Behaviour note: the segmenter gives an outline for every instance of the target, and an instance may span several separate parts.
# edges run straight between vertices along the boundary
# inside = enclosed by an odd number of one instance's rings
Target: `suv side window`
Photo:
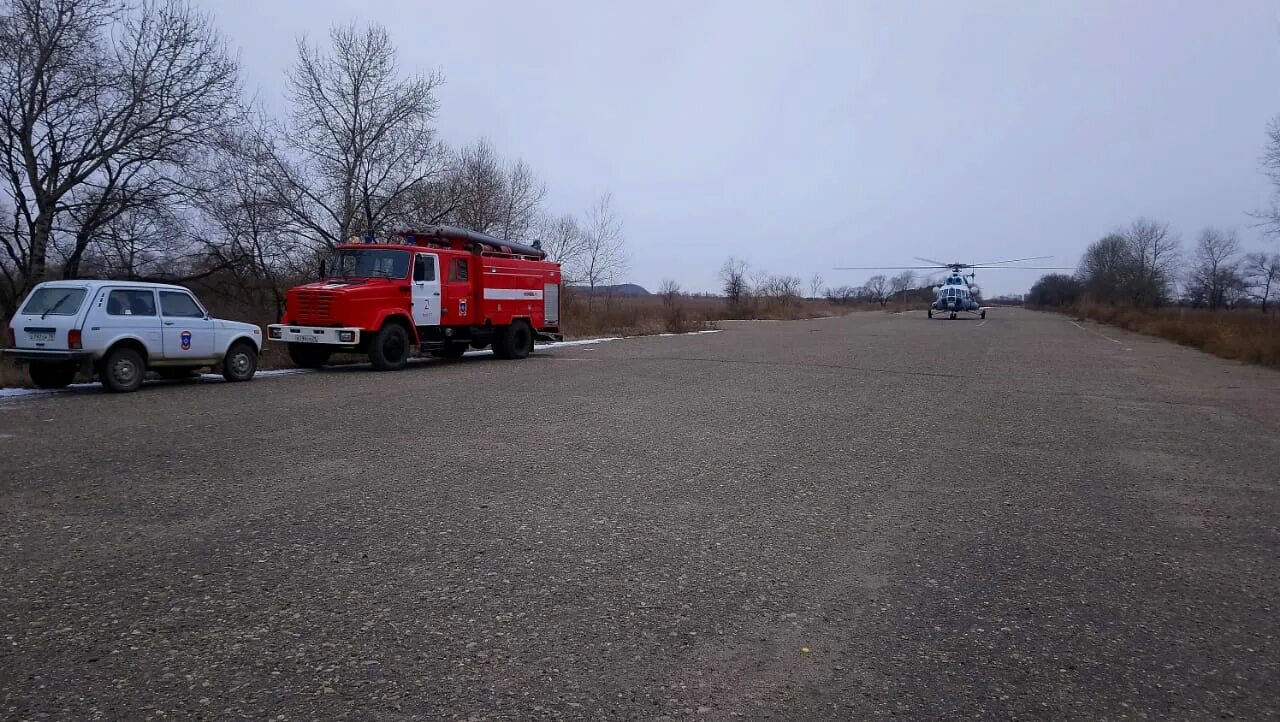
[[[467,259],[453,259],[451,266],[450,281],[468,281],[468,263]]]
[[[129,290],[123,289],[111,290],[107,300],[107,314],[115,316],[156,316],[155,296],[153,291],[137,289]]]
[[[164,317],[204,318],[204,312],[195,300],[187,293],[172,291],[160,291],[161,312]]]

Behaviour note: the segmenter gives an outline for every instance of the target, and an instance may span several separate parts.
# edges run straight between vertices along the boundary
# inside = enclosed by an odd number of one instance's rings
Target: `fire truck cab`
[[[401,369],[415,351],[443,358],[459,358],[468,348],[481,349],[491,345],[496,356],[507,359],[523,358],[532,352],[535,339],[559,340],[560,264],[548,261],[540,247],[510,242],[470,230],[448,226],[433,226],[411,231],[396,231],[388,241],[376,241],[371,237],[338,246],[321,267],[321,280],[290,289],[281,323],[268,326],[268,341],[287,344],[291,359],[302,368],[322,367],[334,352],[366,353],[376,370]]]

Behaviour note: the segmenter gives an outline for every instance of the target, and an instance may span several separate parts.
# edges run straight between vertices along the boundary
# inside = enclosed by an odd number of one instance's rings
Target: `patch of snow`
[[[623,337],[601,337],[603,338],[583,339],[548,343],[538,348],[553,348],[567,346],[575,346],[590,345],[612,341],[623,340]]]

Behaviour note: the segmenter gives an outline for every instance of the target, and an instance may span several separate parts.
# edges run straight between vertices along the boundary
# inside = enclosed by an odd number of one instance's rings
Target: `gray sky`
[[[440,93],[439,131],[453,145],[487,136],[505,156],[525,158],[548,184],[550,209],[582,213],[601,192],[611,191],[624,221],[632,260],[626,279],[653,289],[668,276],[695,290],[714,290],[718,268],[731,253],[776,274],[823,275],[829,285],[860,284],[869,273],[832,271],[842,265],[911,265],[913,256],[978,261],[1046,254],[1058,265],[1074,266],[1086,243],[1141,214],[1170,222],[1188,245],[1203,225],[1236,226],[1247,246],[1280,251],[1280,241],[1265,241],[1245,213],[1266,204],[1269,188],[1258,167],[1266,121],[1280,112],[1280,4],[1264,0],[991,2],[743,2],[509,2],[428,2],[421,0],[204,0],[241,54],[250,88],[277,107],[297,34],[321,37],[332,22],[377,21],[392,31],[406,68],[442,68],[448,80]],[[1024,291],[1038,272],[989,272],[977,278],[987,294]]]

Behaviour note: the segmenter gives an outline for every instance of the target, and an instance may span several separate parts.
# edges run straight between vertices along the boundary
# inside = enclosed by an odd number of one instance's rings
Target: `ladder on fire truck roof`
[[[479,232],[459,227],[443,225],[432,225],[410,230],[401,230],[393,231],[392,235],[403,238],[407,244],[450,248],[457,250],[467,250],[478,249],[482,255],[520,258],[528,260],[545,260],[547,253],[541,249],[539,241],[535,241],[533,246],[505,240]]]

